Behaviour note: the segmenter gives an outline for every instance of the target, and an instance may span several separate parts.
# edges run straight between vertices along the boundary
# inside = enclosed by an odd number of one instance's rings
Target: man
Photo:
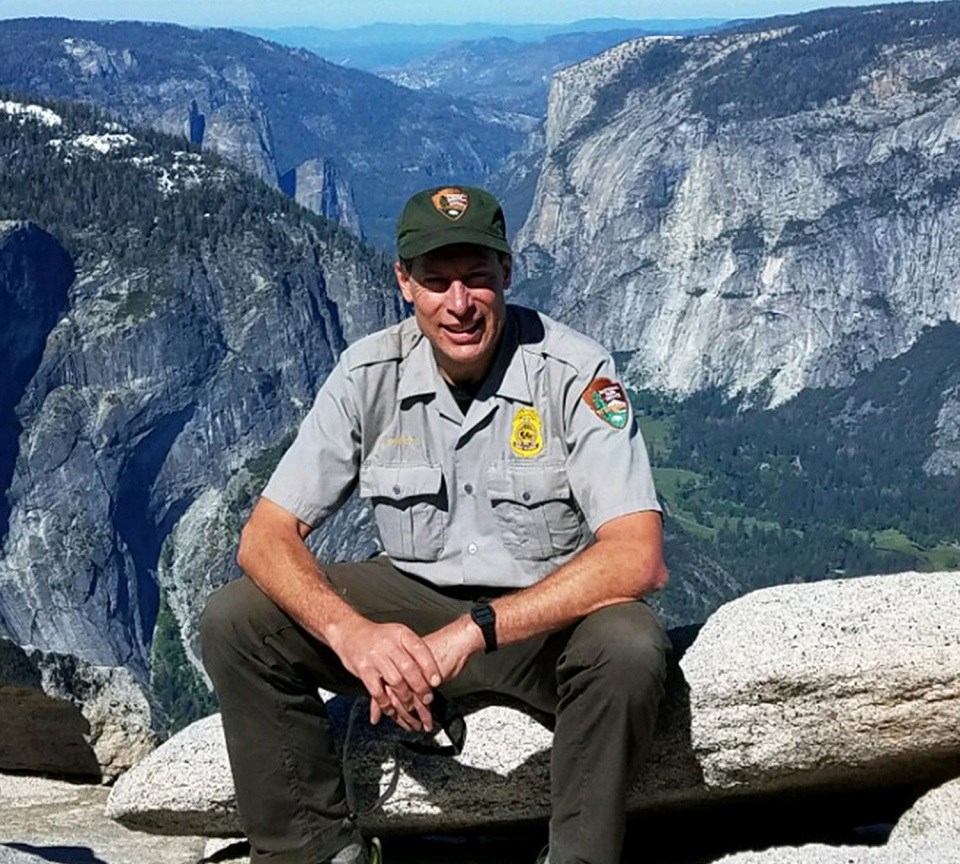
[[[530,310],[504,304],[512,264],[501,207],[484,189],[462,187],[425,190],[410,198],[398,223],[396,280],[415,317],[361,340],[345,350],[243,529],[238,560],[247,575],[212,595],[201,623],[204,661],[218,692],[241,816],[257,862],[362,862],[379,859],[379,847],[369,851],[348,814],[340,769],[317,688],[369,696],[372,723],[386,715],[407,731],[433,730],[430,704],[437,690],[450,697],[483,690],[515,697],[557,716],[551,760],[552,809],[547,856],[550,864],[615,864],[623,841],[625,797],[650,739],[662,690],[667,642],[653,613],[639,598],[665,585],[660,515],[643,442],[610,358],[595,342]],[[356,487],[372,505],[386,555],[360,564],[318,562],[303,541]]]

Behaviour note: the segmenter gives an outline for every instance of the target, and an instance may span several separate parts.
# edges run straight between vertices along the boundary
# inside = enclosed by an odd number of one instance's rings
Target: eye
[[[480,288],[489,286],[491,283],[491,275],[489,271],[485,269],[480,271],[474,271],[466,275],[463,280],[465,285],[472,288]]]

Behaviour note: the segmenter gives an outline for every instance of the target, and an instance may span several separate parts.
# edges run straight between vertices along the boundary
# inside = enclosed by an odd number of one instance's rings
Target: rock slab
[[[106,786],[19,775],[0,774],[0,864],[36,864],[40,862],[95,862],[103,864],[196,864],[204,855],[204,839],[197,837],[158,837],[131,831],[104,816],[104,806],[108,793]]]
[[[960,764],[960,618],[955,614],[960,602],[960,572],[902,574],[779,586],[751,593],[722,607],[710,618],[680,663],[690,689],[691,741],[708,787],[773,791],[807,785],[910,781]]]
[[[398,765],[397,788],[381,809],[361,815],[361,826],[380,835],[456,830],[543,820],[549,817],[549,759],[552,734],[539,720],[516,707],[504,705],[466,706],[468,730],[464,751],[456,758],[417,755],[400,744],[403,734],[398,730],[376,729],[359,719],[351,736],[348,755],[361,808],[369,806],[390,783]],[[169,740],[116,782],[107,803],[107,814],[130,828],[148,832],[226,837],[242,834],[219,714],[197,722]],[[682,738],[685,723],[664,721],[648,765],[630,799],[635,809],[692,797],[710,797],[710,790],[703,790],[698,771]],[[325,703],[341,745],[352,700],[335,696]],[[682,700],[668,698],[660,718],[675,718],[683,712]],[[682,696],[681,688],[674,687],[672,692]]]
[[[22,771],[111,780],[143,759],[156,745],[156,737],[151,727],[151,712],[146,699],[129,670],[118,667],[96,666],[69,655],[20,646],[10,640],[0,639],[0,726],[5,732],[0,738],[0,770]]]
[[[960,779],[955,779],[925,794],[898,821],[886,844],[882,847],[848,846],[837,847],[814,844],[798,847],[775,847],[763,851],[739,853],[723,857],[715,864],[956,864],[960,859]]]
[[[932,783],[955,765],[959,775],[958,709],[960,693],[960,624],[950,616],[960,593],[960,574],[910,574],[768,589],[726,606],[705,626],[681,660],[672,664],[653,748],[628,804],[633,812],[704,805],[723,799],[765,796],[773,792]],[[416,755],[397,745],[401,733],[357,722],[348,750],[361,804],[373,802],[400,767],[395,792],[382,809],[362,817],[363,826],[380,834],[457,830],[545,819],[549,816],[549,729],[519,708],[503,705],[468,706],[466,747],[457,759]],[[108,801],[108,814],[129,827],[156,832],[229,836],[241,832],[220,720],[213,715],[173,737],[118,781]],[[344,733],[350,701],[339,696],[326,702],[335,732]],[[671,632],[679,655],[692,633]]]

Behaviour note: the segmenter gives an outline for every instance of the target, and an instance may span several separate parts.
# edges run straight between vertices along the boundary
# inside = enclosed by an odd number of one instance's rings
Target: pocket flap
[[[388,465],[366,464],[361,466],[359,489],[361,498],[385,498],[397,500],[413,497],[437,495],[441,490],[443,479],[441,466],[425,464]]]
[[[488,493],[491,501],[504,500],[513,501],[526,506],[532,506],[553,500],[567,500],[572,497],[566,471],[562,464],[517,465],[512,463],[496,463],[488,469]]]

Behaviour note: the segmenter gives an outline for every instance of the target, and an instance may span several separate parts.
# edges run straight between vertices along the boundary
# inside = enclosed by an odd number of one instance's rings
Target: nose
[[[456,316],[462,316],[468,311],[471,300],[468,287],[459,279],[454,279],[450,284],[448,289],[449,301],[449,308]]]

